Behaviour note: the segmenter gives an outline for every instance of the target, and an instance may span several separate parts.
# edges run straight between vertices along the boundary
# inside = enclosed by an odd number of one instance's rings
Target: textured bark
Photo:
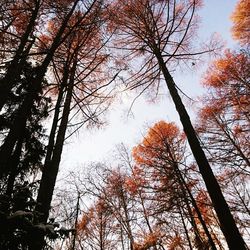
[[[217,215],[220,222],[220,226],[228,245],[230,249],[246,249],[244,241],[237,227],[234,219],[231,213],[227,203],[223,195],[219,185],[213,173],[209,163],[201,146],[198,138],[191,122],[190,118],[182,101],[179,95],[173,79],[169,72],[161,55],[160,52],[155,52],[160,68],[162,72],[167,85],[169,91],[178,113],[190,146],[192,152],[198,165],[200,172],[202,176],[211,199]]]

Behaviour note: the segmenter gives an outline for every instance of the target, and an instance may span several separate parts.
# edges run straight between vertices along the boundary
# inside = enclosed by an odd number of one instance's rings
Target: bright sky
[[[110,159],[115,149],[115,144],[124,143],[129,146],[132,147],[141,141],[142,137],[146,132],[148,127],[153,125],[156,122],[163,119],[168,122],[174,121],[179,123],[179,120],[170,98],[167,94],[162,94],[158,103],[153,104],[146,102],[143,97],[136,101],[132,109],[133,115],[128,116],[127,112],[131,104],[133,99],[126,98],[122,103],[116,103],[109,112],[107,126],[99,130],[95,129],[89,131],[82,129],[77,135],[73,136],[65,145],[60,169],[64,172],[70,170],[76,170],[93,161],[100,161],[104,159]],[[227,41],[226,46],[231,48],[236,46],[232,40],[230,34],[230,29],[232,25],[230,20],[230,16],[236,4],[237,0],[205,0],[203,9],[200,12],[202,22],[200,28],[200,34],[203,40],[210,37],[212,33],[216,32],[220,34],[223,40]],[[198,66],[199,70],[193,71],[186,71],[174,77],[175,81],[182,89],[186,93],[194,99],[204,91],[199,83],[201,74],[207,68]],[[195,105],[188,105],[189,112],[193,112]]]

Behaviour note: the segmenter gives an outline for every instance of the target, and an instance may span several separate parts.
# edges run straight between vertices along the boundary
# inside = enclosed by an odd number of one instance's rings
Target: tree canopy
[[[249,16],[250,2],[245,0],[239,0],[231,16],[233,23],[232,36],[239,44],[233,48],[223,48],[218,40],[212,38],[203,43],[199,41],[198,31],[201,20],[199,13],[204,4],[202,0],[53,0],[10,0],[1,2],[0,9],[0,224],[0,249],[12,250],[73,249],[129,250],[192,249],[248,249],[249,239],[250,194],[249,190],[250,160],[250,101]],[[107,155],[107,160],[91,163],[74,171],[66,171],[66,177],[61,173],[65,146],[73,135],[81,135],[90,128],[103,128],[108,122],[108,118],[118,101],[127,101],[126,94],[137,94],[131,105],[146,92],[149,100],[156,100],[162,93],[167,94],[180,123],[165,120],[153,121],[136,144],[128,147],[121,142],[115,149],[115,156]],[[194,100],[196,120],[190,118],[190,107],[177,76],[185,65],[194,73],[195,65],[209,61],[209,66],[200,81],[205,93]],[[189,86],[193,89],[193,83],[190,79]],[[144,110],[152,118],[145,105]]]

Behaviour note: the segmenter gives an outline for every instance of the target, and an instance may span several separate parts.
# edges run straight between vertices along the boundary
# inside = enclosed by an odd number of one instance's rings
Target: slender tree
[[[108,82],[101,69],[107,59],[107,55],[103,53],[104,43],[101,43],[100,34],[99,34],[101,22],[100,16],[103,5],[100,1],[93,2],[87,8],[88,15],[84,12],[82,13],[78,12],[68,24],[68,26],[73,25],[76,33],[70,35],[60,46],[61,50],[56,53],[54,60],[57,73],[59,78],[59,83],[58,96],[49,141],[47,154],[45,160],[41,182],[38,193],[36,210],[41,214],[40,221],[46,223],[49,213],[52,198],[60,163],[64,143],[68,126],[76,114],[82,113],[84,120],[80,123],[83,124],[88,121],[93,124],[97,121],[98,117],[106,107],[101,106],[106,100],[110,100],[102,89],[108,86],[114,80],[116,76]],[[71,115],[71,110],[75,110],[77,106],[78,111]],[[66,60],[62,62],[64,55]],[[78,22],[78,26],[74,25]]]
[[[207,246],[207,240],[212,249],[216,249],[215,244],[207,227],[202,217],[202,214],[198,207],[194,197],[190,190],[191,183],[189,184],[184,177],[189,169],[180,169],[180,165],[185,165],[184,161],[185,149],[185,139],[175,124],[162,121],[160,121],[150,128],[142,143],[133,149],[133,155],[138,167],[142,169],[141,172],[149,173],[148,177],[149,181],[148,185],[152,186],[155,194],[155,199],[160,201],[156,206],[160,211],[164,211],[164,207],[170,214],[171,212],[175,213],[177,207],[181,207],[185,206],[186,213],[195,234],[195,237],[198,242],[199,239],[199,245]],[[193,208],[197,213],[199,222],[204,229],[207,239],[201,236],[199,233],[196,222],[192,213]]]
[[[148,0],[132,1],[123,1],[115,2],[115,11],[113,11],[113,23],[118,26],[118,31],[123,39],[118,39],[117,43],[121,48],[128,49],[133,56],[138,55],[145,55],[146,61],[137,75],[133,77],[133,85],[130,87],[137,87],[143,85],[145,89],[154,84],[159,83],[162,76],[167,86],[178,113],[186,135],[191,149],[207,188],[217,215],[219,219],[221,228],[230,249],[240,248],[245,250],[245,243],[237,227],[217,181],[214,175],[191,122],[190,118],[178,92],[178,89],[170,73],[169,68],[170,62],[178,62],[191,58],[195,55],[205,52],[192,52],[191,44],[196,27],[195,12],[201,3],[200,1],[187,1],[183,2],[177,1],[152,1]]]
[[[247,174],[250,166],[249,155],[250,157],[249,144],[249,135],[250,115],[249,111],[250,107],[249,96],[250,98],[249,78],[250,74],[249,70],[250,62],[249,54],[244,51],[238,53],[229,51],[226,51],[223,57],[213,62],[209,68],[205,76],[203,81],[209,92],[203,98],[204,107],[200,110],[199,123],[197,128],[204,141],[206,147],[212,154],[209,161],[222,167],[231,167],[239,172]]]

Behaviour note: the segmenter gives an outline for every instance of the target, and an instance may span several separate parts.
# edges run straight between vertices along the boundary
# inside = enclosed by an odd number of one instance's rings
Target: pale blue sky
[[[127,99],[121,104],[117,103],[109,113],[108,124],[104,129],[96,129],[88,131],[82,129],[77,136],[73,136],[65,146],[62,159],[61,170],[66,171],[80,168],[92,161],[98,161],[104,159],[108,159],[115,149],[115,145],[122,142],[132,147],[139,143],[146,131],[148,126],[152,125],[156,122],[163,119],[169,122],[172,121],[179,123],[179,120],[171,100],[167,95],[163,94],[158,103],[154,104],[147,103],[144,98],[140,98],[134,105],[132,110],[134,117],[127,117],[127,111],[133,99]],[[202,19],[200,27],[200,33],[203,39],[209,38],[212,33],[216,32],[220,34],[223,40],[227,41],[227,47],[235,47],[236,45],[230,35],[230,29],[232,25],[230,20],[230,16],[236,4],[237,0],[205,0],[203,9],[199,12]],[[198,66],[198,70],[194,72],[186,71],[174,77],[176,82],[180,85],[185,92],[193,98],[202,93],[202,88],[199,83],[202,71],[207,67],[204,63],[203,66]],[[193,112],[195,106],[188,105],[189,112]]]

